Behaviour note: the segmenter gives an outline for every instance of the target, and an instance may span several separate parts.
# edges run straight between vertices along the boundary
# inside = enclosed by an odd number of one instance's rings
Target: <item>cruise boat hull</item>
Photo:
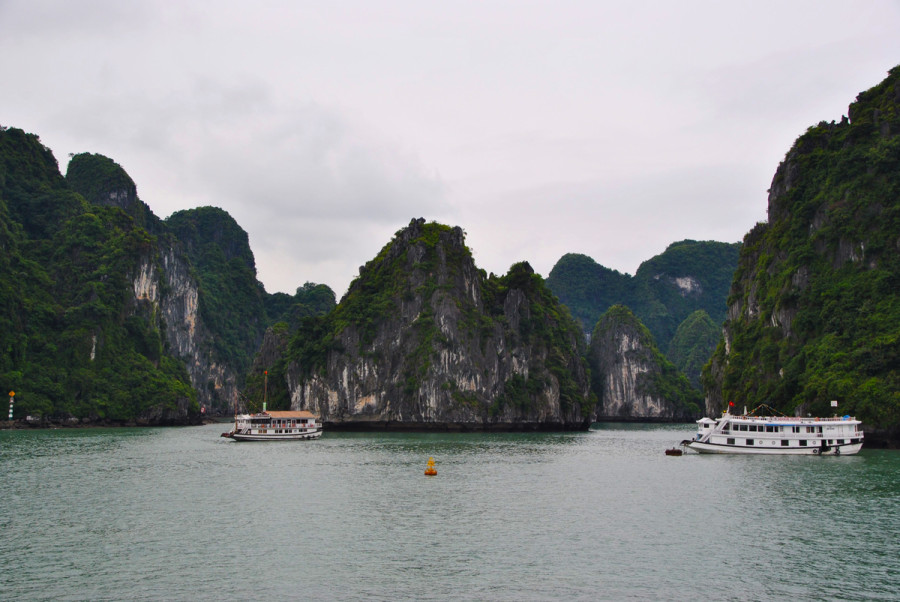
[[[281,434],[244,434],[237,432],[230,433],[229,437],[237,441],[281,441],[300,440],[315,439],[320,437],[323,431],[320,429],[312,432]]]
[[[768,448],[764,447],[738,447],[733,445],[713,444],[694,441],[687,444],[688,448],[702,454],[744,454],[767,455],[855,455],[862,449],[862,443],[852,444],[835,445],[824,449],[820,447],[802,447],[792,448],[772,447]]]

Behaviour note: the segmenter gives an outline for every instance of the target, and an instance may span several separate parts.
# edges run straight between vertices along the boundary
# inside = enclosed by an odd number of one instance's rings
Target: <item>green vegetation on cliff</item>
[[[164,340],[154,316],[133,305],[130,280],[142,258],[152,252],[152,237],[118,208],[93,206],[72,190],[59,173],[57,161],[35,136],[13,128],[0,130],[0,235],[3,247],[3,269],[0,273],[0,377],[3,388],[16,391],[16,417],[28,415],[123,420],[152,416],[160,417],[179,408],[197,407],[183,364],[167,355]]]
[[[725,319],[727,306],[725,302],[738,260],[741,243],[726,243],[711,241],[693,241],[687,240],[672,244],[661,254],[641,264],[634,277],[634,285],[629,306],[654,335],[655,339],[663,349],[667,349],[679,325],[695,311],[703,309],[714,323],[721,324]]]
[[[135,224],[156,235],[164,233],[165,229],[158,217],[153,214],[149,207],[138,198],[135,183],[120,165],[103,155],[87,153],[72,155],[66,171],[66,180],[72,190],[79,193],[90,203],[96,205],[117,206],[134,219]]]
[[[199,311],[206,325],[215,334],[211,343],[213,351],[220,359],[234,366],[239,374],[244,374],[249,370],[253,355],[258,347],[265,329],[265,292],[261,284],[257,281],[255,263],[247,234],[227,212],[214,206],[175,212],[166,220],[166,224],[182,244],[195,270],[199,286]]]
[[[492,275],[485,281],[484,292],[485,312],[495,324],[502,324],[503,310],[509,290],[523,291],[529,303],[529,317],[521,320],[519,324],[518,333],[525,342],[532,345],[545,345],[549,351],[543,368],[555,377],[560,389],[560,401],[563,408],[579,407],[583,415],[591,414],[596,404],[596,397],[593,393],[586,398],[581,392],[572,363],[576,361],[587,364],[584,358],[586,354],[582,338],[576,335],[579,331],[579,327],[566,306],[560,303],[540,275],[536,274],[527,262],[521,262],[513,265],[505,276],[497,277]],[[523,403],[543,385],[541,371],[538,370],[520,383],[510,378],[503,395],[495,402],[501,406],[506,403]],[[576,345],[576,354],[574,358],[571,348],[573,340]]]
[[[685,374],[693,385],[699,389],[702,369],[712,355],[721,337],[721,326],[714,323],[707,313],[703,310],[697,310],[687,317],[679,326],[669,345],[667,356],[677,368]]]
[[[580,323],[585,332],[591,332],[601,315],[612,306],[620,303],[625,304],[631,300],[631,276],[602,266],[593,259],[584,255],[571,253],[565,255],[555,264],[547,278],[547,285]]]
[[[859,95],[849,112],[849,120],[817,124],[798,139],[774,176],[769,201],[769,223],[757,225],[746,237],[728,303],[741,311],[725,325],[730,351],[721,342],[703,381],[709,391],[717,392],[719,405],[731,400],[750,406],[765,402],[783,411],[830,415],[830,400],[839,400],[841,413],[852,413],[871,424],[894,429],[900,425],[900,67],[896,67],[881,84]]]
[[[608,309],[616,305],[628,306],[653,336],[654,343],[666,351],[667,357],[699,390],[701,369],[711,355],[720,336],[719,324],[725,319],[726,299],[741,244],[686,240],[671,244],[663,253],[643,262],[633,277],[601,266],[587,256],[575,254],[564,255],[553,268],[547,280],[547,285],[578,319],[585,330],[590,332]]]
[[[135,184],[121,166],[103,155],[84,153],[72,156],[64,179],[54,157],[35,136],[14,128],[0,129],[0,385],[16,392],[15,417],[25,416],[158,423],[188,420],[199,411],[199,398],[214,409],[231,409],[231,399],[220,398],[217,388],[239,386],[267,327],[278,319],[296,323],[305,316],[322,314],[334,307],[334,295],[328,287],[308,283],[293,295],[268,295],[258,281],[246,234],[225,211],[209,207],[179,212],[163,223],[137,196]],[[200,321],[181,325],[196,336],[187,343],[196,347],[180,351],[190,357],[178,357],[168,338],[166,321],[161,304],[175,286],[189,292],[196,284]],[[185,268],[168,273],[164,257]]]
[[[269,294],[265,300],[266,315],[270,323],[284,322],[290,327],[296,329],[304,318],[324,315],[331,311],[336,305],[335,295],[332,289],[326,285],[307,282],[302,286],[297,288],[294,295],[289,295],[285,293],[277,293]]]

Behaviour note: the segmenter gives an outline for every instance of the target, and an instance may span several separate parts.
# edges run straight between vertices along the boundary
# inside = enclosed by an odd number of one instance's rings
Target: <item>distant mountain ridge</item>
[[[621,305],[628,307],[649,330],[655,343],[678,368],[686,373],[693,384],[699,389],[700,369],[714,349],[720,335],[720,325],[725,319],[727,294],[737,262],[740,243],[685,240],[670,244],[664,252],[642,263],[634,276],[606,268],[583,254],[566,254],[558,261],[547,278],[547,284],[580,322],[586,334],[590,334],[603,314],[612,306]],[[689,319],[690,331],[682,327]]]
[[[555,264],[547,278],[548,286],[581,322],[586,333],[590,333],[600,316],[614,305],[620,304],[631,308],[650,330],[661,347],[667,347],[679,324],[694,311],[702,309],[717,323],[724,320],[727,307],[725,303],[739,253],[740,243],[686,240],[670,244],[663,253],[643,262],[633,276],[604,267],[588,256],[577,254],[566,254]]]

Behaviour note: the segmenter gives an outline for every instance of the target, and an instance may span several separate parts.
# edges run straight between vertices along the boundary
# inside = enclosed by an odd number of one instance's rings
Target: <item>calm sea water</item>
[[[357,434],[328,432],[317,442],[236,443],[219,437],[223,424],[189,428],[0,431],[0,598],[7,600],[216,600],[220,599],[461,600],[842,600],[897,600],[900,590],[900,452],[867,450],[855,457],[664,456],[664,449],[691,435],[693,426],[596,425],[590,432],[555,434]],[[438,477],[422,475],[429,456],[435,457]]]

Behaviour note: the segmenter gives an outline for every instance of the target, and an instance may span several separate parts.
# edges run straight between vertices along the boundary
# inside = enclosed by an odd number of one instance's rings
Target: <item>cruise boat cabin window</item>
[[[747,438],[746,443],[748,446],[753,446],[754,444],[754,439],[748,439]]]
[[[783,440],[785,439],[781,440],[781,446],[788,446],[789,444],[789,440]]]
[[[801,445],[799,446],[807,446],[807,440],[800,440],[799,444]]]
[[[730,445],[734,445],[735,443],[735,439],[733,438],[728,438],[727,440],[727,444]]]

